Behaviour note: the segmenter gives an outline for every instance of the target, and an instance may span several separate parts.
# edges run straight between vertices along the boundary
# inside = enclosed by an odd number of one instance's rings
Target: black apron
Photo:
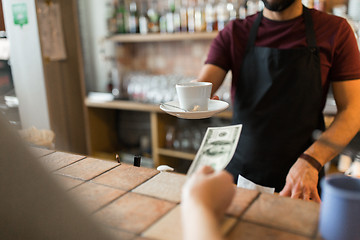
[[[236,85],[233,114],[233,124],[242,123],[243,127],[238,146],[233,158],[226,168],[234,177],[236,183],[239,174],[257,184],[269,187],[274,187],[277,192],[281,191],[285,184],[285,180],[290,168],[298,158],[313,142],[312,134],[315,129],[324,130],[324,124],[322,110],[322,94],[320,60],[311,16],[309,10],[304,7],[303,11],[306,33],[307,47],[291,49],[278,49],[255,46],[257,31],[263,16],[261,11],[251,29],[239,79]]]

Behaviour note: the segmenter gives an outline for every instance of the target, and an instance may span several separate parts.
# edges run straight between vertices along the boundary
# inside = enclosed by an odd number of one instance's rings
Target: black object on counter
[[[134,158],[134,166],[139,167],[140,167],[141,161],[141,156],[139,155],[135,155]]]

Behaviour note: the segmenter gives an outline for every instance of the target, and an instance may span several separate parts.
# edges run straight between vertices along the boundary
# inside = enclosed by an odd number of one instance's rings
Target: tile
[[[181,216],[181,209],[180,205],[178,205],[154,224],[141,235],[145,237],[152,239],[167,240],[167,239],[178,240],[182,240],[183,236],[182,237]]]
[[[132,240],[136,238],[136,236],[135,234],[123,231],[113,228],[105,227],[104,230],[109,235],[113,238],[111,239],[117,240],[115,239],[122,240]]]
[[[183,238],[182,228],[181,221],[181,207],[182,206],[178,205],[168,213],[161,218],[160,220],[155,223],[144,232],[142,236],[152,239],[165,240],[171,239],[172,240],[182,240]],[[236,218],[225,217],[221,223],[221,232],[225,235],[236,223]]]
[[[55,152],[55,150],[49,150],[44,148],[34,147],[29,147],[30,152],[37,158],[50,154]]]
[[[114,167],[118,165],[118,163],[109,161],[101,160],[93,158],[86,158],[84,159],[79,161],[69,166],[63,168],[55,172],[55,173],[64,175],[85,180],[89,180]]]
[[[162,172],[157,175],[146,182],[142,184],[132,191],[138,193],[155,197],[162,199],[179,203],[181,200],[181,189],[186,180],[186,175],[174,173]]]
[[[103,175],[99,176],[92,180],[92,182],[97,183],[103,184],[109,186],[129,191],[150,178],[155,175],[159,173],[159,171],[152,169],[140,167],[135,167],[131,165],[126,164],[122,164],[108,172],[104,173]]]
[[[125,191],[96,184],[89,182],[87,182],[70,190],[69,193],[72,196],[88,211],[93,212],[97,210],[119,197],[125,193]]]
[[[138,234],[142,232],[161,217],[173,208],[175,204],[170,202],[157,199],[129,192],[105,207],[100,210],[93,215],[97,220],[110,227],[116,228],[121,230]]]
[[[48,170],[53,171],[57,170],[61,168],[69,165],[75,162],[84,158],[86,157],[84,156],[78,155],[61,152],[54,152],[54,153],[39,158],[39,162],[43,164]]]
[[[236,190],[235,195],[233,199],[231,204],[227,210],[226,213],[233,216],[239,217],[249,206],[260,193],[258,191],[241,188],[237,187]]]
[[[315,235],[317,228],[318,219],[320,204],[313,202],[306,201],[298,199],[292,199],[288,197],[284,197],[268,194],[261,194],[257,200],[250,206],[249,210],[245,212],[244,219],[255,223],[259,223],[268,226],[307,236],[311,237]]]
[[[57,181],[64,190],[68,190],[81,184],[85,182],[84,181],[77,179],[72,178],[60,175],[55,174],[51,175],[54,177],[55,181]]]
[[[309,238],[291,233],[282,231],[275,229],[246,222],[239,222],[234,228],[231,232],[227,235],[226,240],[260,240],[258,239],[265,240],[309,240],[312,238]]]

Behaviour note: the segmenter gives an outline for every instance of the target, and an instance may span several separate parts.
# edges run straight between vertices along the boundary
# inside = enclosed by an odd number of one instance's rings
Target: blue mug
[[[324,240],[360,240],[360,179],[350,177],[343,175],[331,175],[321,180],[322,194],[322,201],[320,209],[319,226],[319,231]]]

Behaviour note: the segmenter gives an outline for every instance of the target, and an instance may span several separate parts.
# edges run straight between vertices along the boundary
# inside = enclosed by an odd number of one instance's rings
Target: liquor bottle
[[[157,4],[156,0],[153,0],[150,4],[150,6],[148,10],[147,9],[147,14],[149,21],[148,26],[149,32],[153,33],[157,33],[160,31],[159,26],[159,13],[157,9]]]
[[[245,0],[244,0],[240,2],[239,10],[238,11],[238,15],[240,19],[245,19],[247,15],[246,2]]]
[[[112,92],[113,88],[113,81],[112,74],[111,70],[108,71],[108,75],[107,79],[108,77],[107,81],[108,79],[107,84],[107,90],[110,94]]]
[[[227,2],[226,0],[222,0],[217,4],[216,8],[217,18],[218,30],[221,31],[225,26],[229,20],[229,13],[227,9]]]
[[[205,12],[204,1],[202,0],[198,0],[198,2],[195,8],[194,18],[195,22],[195,31],[197,32],[201,32],[206,30],[205,16]]]
[[[129,18],[129,32],[132,33],[138,33],[139,31],[138,16],[137,5],[135,1],[132,1],[129,6],[130,11]]]
[[[191,33],[195,32],[195,0],[190,0],[189,5],[187,9],[187,18],[188,28],[188,32],[192,32]]]
[[[238,10],[238,4],[237,0],[231,0],[231,1],[227,3],[227,9],[229,12],[229,21],[236,19],[238,17],[238,13],[237,8]]]
[[[160,33],[166,33],[167,31],[166,13],[166,11],[163,11],[161,14],[159,19],[159,23]]]
[[[253,0],[248,0],[246,3],[247,13],[248,17],[250,15],[252,15],[256,13],[260,10],[260,2],[261,2],[263,1]]]
[[[182,0],[182,2],[181,6],[179,10],[180,14],[180,27],[182,32],[187,32],[188,30],[187,12],[188,2],[187,0],[186,0]]]
[[[125,9],[124,0],[119,0],[117,6],[116,13],[116,17],[117,33],[126,33],[125,20],[125,14],[126,10]]]
[[[139,19],[139,30],[140,34],[147,34],[148,32],[148,23],[149,21],[146,13],[147,7],[147,2],[143,1],[142,3],[141,1],[141,9]]]
[[[107,26],[108,34],[111,35],[116,33],[117,31],[117,23],[116,14],[117,2],[115,1],[111,2],[113,3],[108,2],[106,6],[107,8]]]
[[[168,7],[166,13],[166,31],[169,33],[173,33],[174,31],[174,14],[173,14],[175,10],[175,4],[174,0],[168,0]]]
[[[181,0],[175,0],[173,15],[174,32],[180,32],[181,30],[181,21],[180,12],[181,4]]]
[[[174,31],[174,16],[172,12],[171,11],[167,11],[165,15],[166,15],[166,32],[171,33],[175,32]]]
[[[217,29],[216,13],[214,5],[215,0],[208,0],[205,6],[205,13],[206,31],[209,32],[216,31]]]

